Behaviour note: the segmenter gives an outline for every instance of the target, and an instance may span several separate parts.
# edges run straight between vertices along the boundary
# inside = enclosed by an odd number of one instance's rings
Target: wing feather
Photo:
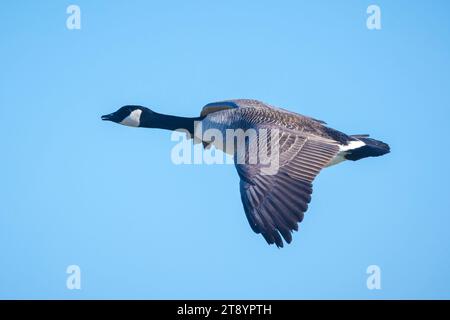
[[[249,223],[254,232],[261,234],[269,244],[275,244],[279,247],[283,247],[283,240],[289,244],[292,240],[292,230],[298,231],[298,223],[302,221],[311,199],[313,181],[322,168],[326,166],[339,151],[339,147],[334,141],[308,136],[296,136],[289,132],[282,132],[279,138],[280,143],[280,167],[276,175],[265,175],[261,174],[262,165],[245,163],[236,165],[238,173],[241,178],[240,189],[243,206]]]

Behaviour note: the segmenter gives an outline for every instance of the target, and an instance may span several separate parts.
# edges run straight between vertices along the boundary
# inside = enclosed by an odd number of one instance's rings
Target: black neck
[[[140,127],[152,128],[156,128],[174,131],[174,130],[181,129],[187,130],[193,137],[194,133],[194,121],[200,121],[204,118],[200,117],[192,117],[194,118],[186,117],[182,117],[163,114],[154,112],[150,115],[146,115],[145,113],[141,116],[141,120]]]

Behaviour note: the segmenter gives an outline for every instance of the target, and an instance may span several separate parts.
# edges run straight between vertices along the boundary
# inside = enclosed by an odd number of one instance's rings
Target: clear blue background
[[[366,9],[373,1],[202,1],[75,1],[81,8],[82,30],[66,30],[68,1],[3,1],[0,12],[0,197],[0,298],[370,298],[450,298],[450,207],[449,184],[450,22],[448,1],[375,1],[382,9],[382,31],[371,31],[366,28]],[[237,175],[233,166],[174,165],[169,158],[173,143],[167,131],[133,129],[100,121],[100,114],[112,112],[124,104],[142,104],[161,112],[196,117],[205,103],[230,98],[254,98],[327,121],[330,126],[350,134],[368,133],[391,144],[390,155],[325,169],[315,182],[313,200],[292,244],[282,249],[267,246],[262,237],[253,233],[246,220],[240,200]],[[373,263],[382,269],[382,291],[366,289],[366,268]],[[66,289],[66,266],[73,264],[82,267],[81,291]]]

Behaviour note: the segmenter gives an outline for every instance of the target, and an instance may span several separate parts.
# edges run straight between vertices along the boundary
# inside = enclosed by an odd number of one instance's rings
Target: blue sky
[[[0,211],[0,298],[139,298],[265,298],[269,299],[334,298],[390,299],[395,298],[450,298],[450,219],[448,130],[450,95],[450,26],[448,1],[345,1],[121,1],[75,1],[81,7],[81,30],[66,29],[68,1],[11,1],[2,3],[0,13],[0,115],[1,153],[0,164],[2,205]],[[367,133],[392,145],[391,155],[344,164],[324,170],[315,182],[313,200],[292,244],[282,249],[267,246],[262,237],[251,232],[240,202],[238,178],[232,165],[174,165],[169,157],[173,145],[169,132],[128,128],[100,121],[100,116],[126,104],[142,104],[160,112],[196,117],[205,103],[230,98],[254,98],[329,122],[329,126],[350,134]],[[381,7],[383,29],[376,31],[366,29],[366,8],[373,3]],[[81,290],[66,289],[66,267],[75,264],[81,267]],[[366,289],[366,267],[375,264],[381,268],[381,290]]]

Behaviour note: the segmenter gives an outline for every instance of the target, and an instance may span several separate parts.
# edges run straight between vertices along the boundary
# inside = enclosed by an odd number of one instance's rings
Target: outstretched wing
[[[277,173],[273,175],[263,174],[261,170],[263,166],[259,164],[248,164],[247,160],[244,164],[235,164],[240,178],[240,190],[242,203],[249,223],[254,232],[261,234],[269,244],[275,244],[279,247],[284,247],[281,235],[288,244],[292,239],[292,230],[298,230],[298,222],[301,222],[311,200],[312,186],[313,181],[320,171],[324,167],[334,158],[339,151],[339,147],[336,142],[318,137],[304,136],[285,132],[281,132],[279,136],[279,168]]]

